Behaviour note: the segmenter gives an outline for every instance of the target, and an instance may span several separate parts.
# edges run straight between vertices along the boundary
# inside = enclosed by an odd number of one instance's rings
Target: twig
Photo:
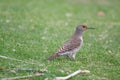
[[[1,67],[0,66],[0,70],[10,72],[15,73],[19,71],[28,71],[39,72],[43,73],[41,72],[47,72],[47,70],[46,69],[42,69],[32,68],[16,68],[12,69]]]
[[[24,62],[24,61],[13,58],[8,57],[4,56],[1,56],[0,54],[0,58],[12,60],[17,61]]]
[[[0,70],[3,71],[14,73],[15,73],[15,70],[10,70],[9,68],[1,67],[0,65]]]
[[[39,65],[37,63],[27,62],[17,59],[4,56],[1,56],[0,54],[0,58],[11,60],[12,60],[25,63],[30,64],[36,64]]]
[[[41,69],[31,68],[15,68],[14,71],[28,71],[41,72],[46,72],[48,70],[44,69],[39,70]]]
[[[89,74],[91,72],[88,70],[78,70],[73,73],[67,76],[63,77],[55,77],[55,79],[53,80],[66,80],[80,73]]]
[[[34,78],[34,77],[43,76],[45,74],[41,73],[38,73],[36,74],[24,76],[21,76],[8,78],[4,78],[1,80],[12,80],[23,79]]]

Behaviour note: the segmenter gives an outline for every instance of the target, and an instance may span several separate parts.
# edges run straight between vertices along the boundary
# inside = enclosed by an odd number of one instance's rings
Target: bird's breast
[[[75,49],[74,50],[73,52],[75,53],[79,51],[83,44],[83,40],[82,35],[80,38],[79,36],[80,42],[79,47]]]
[[[82,42],[83,42],[83,39],[81,35],[80,37],[79,37]]]
[[[81,35],[80,37],[80,42],[81,40],[80,45],[80,49],[83,43],[83,39]]]

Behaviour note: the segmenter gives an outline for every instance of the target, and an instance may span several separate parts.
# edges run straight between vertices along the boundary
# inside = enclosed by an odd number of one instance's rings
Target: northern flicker
[[[79,51],[83,43],[83,38],[82,37],[83,31],[87,30],[88,29],[93,29],[95,28],[88,27],[85,25],[78,25],[76,28],[76,29],[73,35],[59,48],[55,53],[50,56],[47,60],[51,60],[59,56],[67,55],[70,59],[75,60],[76,53]]]

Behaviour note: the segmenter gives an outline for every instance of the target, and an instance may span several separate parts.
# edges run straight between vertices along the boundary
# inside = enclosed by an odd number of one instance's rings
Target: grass
[[[43,80],[48,77],[48,80],[52,80],[56,76],[65,76],[81,68],[83,69],[87,69],[91,71],[91,75],[78,75],[70,79],[71,80],[119,80],[120,78],[120,42],[120,8],[119,10],[120,1],[118,0],[99,0],[101,1],[96,0],[90,1],[92,0],[29,0],[31,1],[25,0],[0,0],[0,55],[9,57],[19,59],[24,61],[38,63],[35,65],[22,63],[22,62],[13,61],[2,59],[0,59],[0,67],[9,68],[11,69],[16,68],[34,68],[45,69],[48,71],[43,75],[45,76],[35,78],[30,80]],[[78,53],[76,57],[77,61],[70,61],[68,58],[64,57],[66,56],[57,58],[52,61],[48,62],[43,60],[50,56],[53,53],[59,48],[61,44],[67,40],[72,34],[74,31],[77,24],[86,24],[92,26],[97,29],[93,30],[89,30],[85,32],[83,37],[84,39],[84,44],[80,51]],[[15,74],[1,70],[0,73],[0,78],[20,76],[23,75],[33,74],[35,72],[19,72]],[[98,13],[102,11],[104,14],[103,16],[99,16]]]

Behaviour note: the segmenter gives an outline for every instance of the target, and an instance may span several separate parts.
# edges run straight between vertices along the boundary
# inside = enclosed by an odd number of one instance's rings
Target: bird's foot
[[[73,58],[70,60],[75,61],[77,60]]]

